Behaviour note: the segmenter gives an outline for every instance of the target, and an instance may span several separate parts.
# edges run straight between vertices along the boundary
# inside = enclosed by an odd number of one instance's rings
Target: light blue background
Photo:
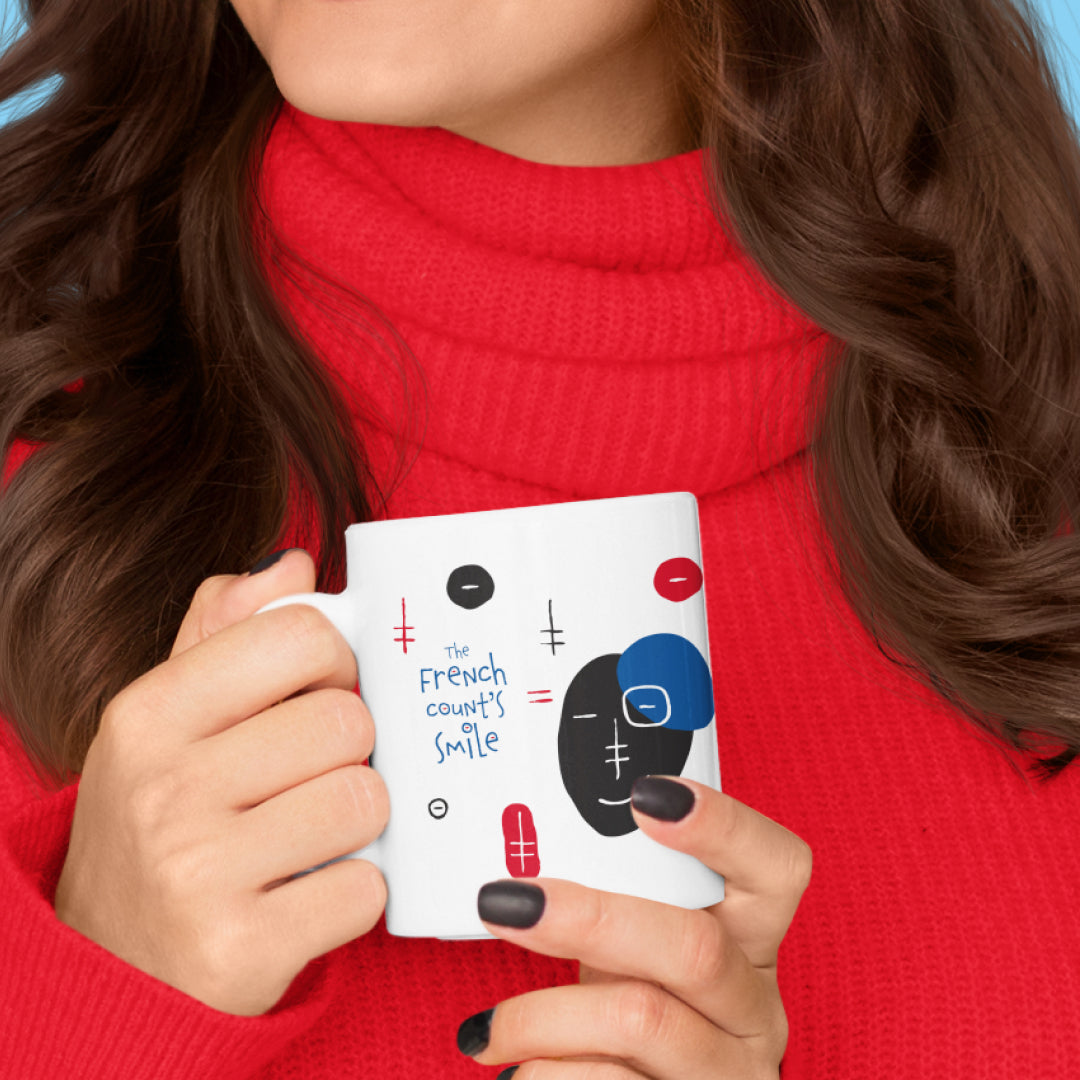
[[[1080,124],[1080,12],[1077,0],[1036,0],[1035,9],[1041,12],[1057,42],[1050,50],[1050,58],[1063,85],[1065,96],[1075,118]],[[50,91],[55,84],[52,79],[10,101],[0,104],[0,124],[21,113]],[[0,50],[13,40],[22,28],[17,0],[0,0]]]

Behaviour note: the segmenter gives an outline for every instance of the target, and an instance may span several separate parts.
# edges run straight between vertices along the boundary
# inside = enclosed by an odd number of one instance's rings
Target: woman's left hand
[[[777,951],[810,878],[811,854],[806,842],[744,804],[706,786],[681,778],[642,778],[635,783],[631,807],[641,830],[661,843],[691,855],[726,877],[725,900],[698,911],[598,890],[554,878],[509,879],[484,886],[480,892],[481,919],[493,935],[537,952],[580,961],[580,984],[542,989],[510,998],[464,1022],[458,1034],[458,1047],[481,1064],[523,1063],[498,1075],[524,1080],[776,1080],[789,1033],[776,978]],[[689,803],[688,790],[694,798],[681,820],[663,820],[640,811],[646,806],[670,818]],[[489,921],[493,917],[516,923],[519,929]]]

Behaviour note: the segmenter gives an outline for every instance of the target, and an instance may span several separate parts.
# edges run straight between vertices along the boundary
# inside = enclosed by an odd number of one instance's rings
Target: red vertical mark
[[[406,624],[406,618],[405,599],[402,597],[402,620],[400,625],[393,628],[401,631],[401,637],[394,637],[394,641],[402,644],[403,648],[403,653],[407,654],[407,644],[410,642],[415,642],[415,638],[408,637],[406,632],[415,628]]]
[[[502,826],[506,866],[511,877],[531,877],[538,876],[540,872],[537,834],[530,809],[525,804],[515,803],[507,806],[502,813]]]
[[[654,576],[654,587],[661,596],[673,602],[683,601],[696,594],[702,586],[703,580],[702,571],[696,562],[686,557],[677,557],[666,560],[658,567]]]

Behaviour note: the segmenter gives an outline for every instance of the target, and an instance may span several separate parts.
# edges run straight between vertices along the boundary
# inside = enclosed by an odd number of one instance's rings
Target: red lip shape
[[[507,806],[502,813],[502,826],[506,866],[508,871],[512,877],[534,877],[540,875],[540,865],[537,834],[531,811],[525,804],[515,803]]]
[[[677,557],[666,560],[657,568],[654,578],[654,587],[661,596],[673,602],[680,602],[689,598],[697,593],[704,583],[701,569],[693,560],[683,557]]]

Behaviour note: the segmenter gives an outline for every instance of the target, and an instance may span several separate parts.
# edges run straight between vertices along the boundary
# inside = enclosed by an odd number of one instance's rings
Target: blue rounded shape
[[[629,722],[642,727],[641,716],[650,725],[685,731],[703,728],[711,722],[714,714],[712,681],[707,661],[693,643],[680,635],[664,633],[639,638],[621,654],[616,671],[618,683],[624,694],[624,712]]]

